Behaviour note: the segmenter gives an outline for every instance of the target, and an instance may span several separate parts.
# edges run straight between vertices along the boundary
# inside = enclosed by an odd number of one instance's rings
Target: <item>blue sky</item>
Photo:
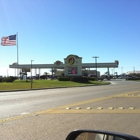
[[[115,69],[116,72],[121,73],[123,68],[123,72],[132,71],[135,67],[135,70],[140,70],[140,0],[23,0],[0,0],[0,15],[1,19],[0,26],[0,37],[12,35],[18,32],[19,64],[30,64],[31,60],[35,60],[32,62],[35,64],[51,64],[58,60],[64,62],[64,58],[66,58],[69,54],[73,54],[77,55],[82,58],[82,63],[91,63],[96,61],[91,57],[98,56],[98,62],[113,62],[118,59],[120,67]],[[0,57],[1,55],[0,64],[0,75],[2,75],[2,68],[5,68],[5,76],[9,71],[9,76],[13,71],[9,69],[9,65],[17,61],[17,50],[16,46],[0,46]],[[105,69],[99,69],[102,75],[108,70]],[[47,69],[42,71],[48,71]]]

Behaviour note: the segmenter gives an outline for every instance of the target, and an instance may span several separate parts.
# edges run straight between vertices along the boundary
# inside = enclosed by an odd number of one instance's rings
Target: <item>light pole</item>
[[[32,61],[33,61],[35,60],[31,60],[31,71],[30,69],[31,73],[30,81],[31,83],[31,90],[32,88]]]
[[[95,62],[96,70],[96,80],[98,80],[97,69],[97,58],[100,58],[96,56],[95,56],[91,58],[95,58]]]

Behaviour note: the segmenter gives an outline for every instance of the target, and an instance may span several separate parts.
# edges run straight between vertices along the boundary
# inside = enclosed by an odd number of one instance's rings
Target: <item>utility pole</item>
[[[31,71],[30,69],[31,74],[30,78],[31,86],[31,90],[32,88],[32,61],[33,61],[35,60],[31,60]]]

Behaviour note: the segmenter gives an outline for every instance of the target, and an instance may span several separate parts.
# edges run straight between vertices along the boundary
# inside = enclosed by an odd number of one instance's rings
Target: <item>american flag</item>
[[[3,37],[1,39],[1,45],[4,46],[11,46],[16,45],[16,35],[9,35],[11,36]]]

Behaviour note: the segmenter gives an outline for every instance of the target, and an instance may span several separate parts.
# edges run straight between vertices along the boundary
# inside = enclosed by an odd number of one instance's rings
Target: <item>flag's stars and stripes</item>
[[[1,45],[4,46],[11,46],[16,45],[16,35],[9,35],[11,36],[3,37],[1,39]]]

